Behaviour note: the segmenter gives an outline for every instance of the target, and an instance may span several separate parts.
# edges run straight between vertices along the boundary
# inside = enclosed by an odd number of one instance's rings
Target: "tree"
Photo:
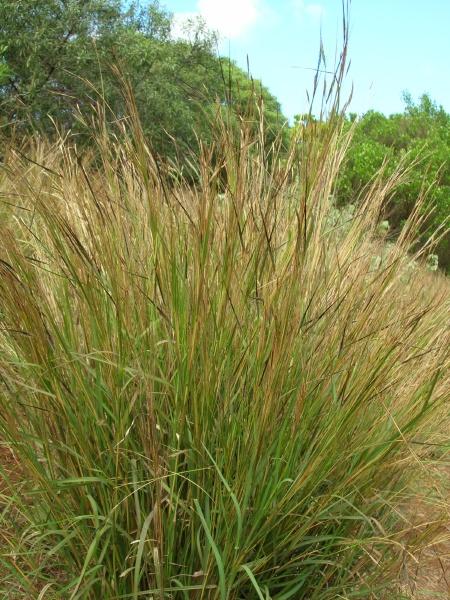
[[[76,71],[77,65],[82,55],[91,52],[93,39],[102,39],[117,27],[120,14],[119,0],[22,0],[18,3],[14,0],[0,0],[0,44],[7,48],[4,55],[9,71],[9,77],[1,86],[2,111],[13,122],[37,121],[47,114],[55,115],[64,103],[63,95],[71,92],[67,71]]]
[[[241,113],[255,90],[264,100],[264,111],[268,127],[273,137],[284,122],[278,101],[259,82],[255,82],[234,64],[220,59],[213,52],[214,38],[200,22],[192,24],[190,40],[174,40],[171,36],[171,15],[156,2],[143,6],[134,2],[125,9],[119,0],[20,0],[0,0],[0,47],[4,46],[8,76],[0,80],[1,117],[18,128],[36,127],[47,132],[53,130],[53,120],[66,129],[76,129],[75,108],[86,111],[98,95],[103,96],[115,115],[121,117],[126,113],[121,84],[110,65],[116,65],[131,84],[144,129],[155,150],[165,155],[174,153],[173,138],[181,149],[196,149],[197,137],[208,140],[212,131],[210,125],[217,105],[231,107],[235,115]]]

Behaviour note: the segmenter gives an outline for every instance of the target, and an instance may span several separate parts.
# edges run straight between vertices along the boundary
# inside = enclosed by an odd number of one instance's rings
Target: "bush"
[[[433,103],[427,95],[423,95],[418,103],[414,103],[409,95],[405,95],[405,113],[386,116],[370,110],[357,121],[351,114],[346,126],[354,129],[353,141],[349,150],[344,168],[340,172],[336,195],[338,204],[355,203],[362,190],[368,185],[383,165],[386,173],[392,173],[400,162],[414,165],[405,181],[397,187],[385,209],[394,233],[399,232],[416,204],[418,198],[424,190],[428,190],[428,201],[423,210],[433,207],[433,212],[422,228],[422,240],[426,240],[438,230],[444,228],[436,251],[439,256],[439,263],[447,272],[450,267],[450,241],[448,221],[450,214],[450,163],[448,158],[450,149],[450,117],[442,108]]]

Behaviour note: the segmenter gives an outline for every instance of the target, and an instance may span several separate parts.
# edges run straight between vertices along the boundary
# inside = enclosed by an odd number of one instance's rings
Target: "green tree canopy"
[[[131,84],[145,132],[156,150],[169,155],[173,150],[171,136],[181,147],[196,148],[196,136],[209,139],[211,121],[216,105],[231,107],[235,115],[242,111],[252,94],[261,95],[264,100],[264,110],[269,130],[277,132],[284,122],[278,101],[260,82],[255,82],[233,63],[219,59],[214,52],[214,38],[200,22],[192,23],[190,41],[172,38],[172,16],[156,2],[145,5],[134,3],[125,8],[118,0],[0,0],[0,48],[4,48],[0,77],[1,121],[13,124],[15,128],[37,127],[47,131],[53,129],[52,119],[65,128],[76,128],[75,109],[87,109],[98,94],[102,95],[118,118],[126,113],[120,81],[110,66],[116,65]]]

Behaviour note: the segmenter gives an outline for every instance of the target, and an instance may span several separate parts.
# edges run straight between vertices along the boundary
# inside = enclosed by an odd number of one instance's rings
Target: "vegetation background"
[[[158,1],[147,4],[123,3],[118,0],[89,0],[85,2],[54,0],[3,0],[0,4],[0,122],[4,134],[12,126],[15,134],[36,129],[47,134],[54,132],[54,122],[62,130],[84,135],[76,116],[76,108],[82,110],[100,97],[105,97],[118,120],[126,114],[120,79],[112,65],[116,65],[132,86],[144,133],[154,151],[164,158],[187,162],[198,140],[211,141],[210,121],[218,101],[221,106],[233,106],[233,114],[244,114],[253,89],[263,97],[267,144],[282,132],[285,144],[297,125],[305,122],[305,116],[299,115],[290,133],[278,101],[262,84],[228,60],[217,56],[215,36],[197,19],[187,27],[184,39],[174,39],[171,15]],[[335,193],[338,205],[353,204],[383,164],[392,172],[406,154],[411,163],[420,158],[408,181],[397,189],[385,211],[392,235],[397,236],[423,187],[431,187],[429,201],[434,210],[422,233],[424,240],[444,223],[447,231],[437,247],[440,267],[450,269],[449,215],[450,208],[450,116],[426,94],[416,102],[405,93],[405,113],[387,116],[371,111],[359,118],[354,114],[348,114],[349,125],[356,122],[355,135]]]
[[[343,5],[342,48],[332,78],[322,77],[322,52],[312,90],[320,105],[287,125],[276,99],[261,83],[214,52],[214,37],[199,23],[193,23],[187,40],[173,40],[170,15],[158,4],[125,6],[110,0],[0,0],[1,93],[0,246],[0,593],[10,599],[85,600],[130,598],[244,600],[420,599],[432,594],[448,597],[450,336],[448,276],[436,269],[435,251],[444,269],[448,264],[448,172],[449,116],[424,95],[417,104],[407,97],[404,114],[387,117],[373,112],[356,119],[341,102],[341,85],[347,69],[348,7]],[[423,581],[418,574],[421,556],[432,553],[436,581]]]

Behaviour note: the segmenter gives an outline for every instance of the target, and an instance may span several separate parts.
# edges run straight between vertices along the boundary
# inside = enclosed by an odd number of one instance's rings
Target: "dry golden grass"
[[[408,266],[412,257],[419,262],[432,246],[409,255],[424,217],[422,197],[401,234],[374,268],[374,255],[378,252],[377,225],[390,192],[408,175],[401,169],[387,179],[380,172],[349,223],[335,223],[332,201],[334,185],[351,133],[344,133],[341,116],[333,107],[326,122],[301,129],[286,155],[264,143],[264,126],[243,121],[238,132],[219,119],[214,146],[201,147],[188,183],[174,167],[161,164],[147,147],[130,101],[131,118],[113,134],[101,118],[90,151],[80,156],[74,139],[30,140],[20,149],[8,148],[0,178],[3,205],[0,227],[0,437],[20,465],[20,481],[5,477],[1,493],[2,542],[0,591],[24,598],[87,600],[129,598],[318,600],[402,597],[402,572],[436,546],[448,523],[448,498],[440,474],[447,464],[450,387],[450,336],[448,280]]]

